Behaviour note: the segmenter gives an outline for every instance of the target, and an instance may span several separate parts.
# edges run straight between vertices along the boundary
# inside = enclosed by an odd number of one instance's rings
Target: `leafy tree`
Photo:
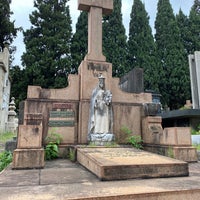
[[[113,76],[117,76],[118,77],[124,74],[126,70],[126,66],[125,62],[126,58],[126,40],[127,38],[125,34],[125,29],[122,22],[121,4],[121,0],[114,0],[113,2],[114,8],[112,14],[105,16],[103,20],[103,50],[104,54],[106,57],[108,62],[111,62],[113,65],[112,71]]]
[[[189,53],[192,54],[195,52],[193,51],[199,51],[200,49],[200,0],[194,0],[194,3],[191,9],[189,17],[189,29],[190,33],[189,37],[190,45],[189,49]]]
[[[0,0],[0,51],[2,51],[4,47],[5,43],[12,43],[14,38],[16,37],[18,28],[15,28],[14,24],[15,23],[10,21],[10,15],[13,13],[10,10],[10,6],[11,0]]]
[[[189,73],[188,65],[185,61],[185,53],[183,45],[181,40],[180,35],[179,29],[169,0],[158,0],[157,14],[155,24],[156,32],[155,37],[156,41],[157,53],[159,59],[160,71],[159,69],[160,78],[160,82],[159,87],[163,98],[162,100],[163,104],[168,105],[172,109],[176,109],[185,104],[185,100],[189,98],[190,94],[190,90]]]
[[[24,40],[26,48],[26,52],[22,55],[22,63],[25,68],[25,74],[28,80],[27,85],[39,85],[46,88],[58,88],[63,87],[67,85],[67,76],[71,69],[71,54],[70,50],[71,42],[72,31],[71,24],[71,19],[69,11],[69,6],[65,6],[68,0],[34,0],[34,6],[36,9],[30,16],[30,20],[32,24],[31,28],[24,32]]]
[[[130,17],[131,17],[129,27],[128,53],[127,59],[128,63],[129,69],[130,70],[135,67],[139,67],[144,69],[144,79],[145,89],[152,89],[158,91],[158,81],[159,81],[157,65],[157,60],[155,54],[155,46],[154,39],[153,37],[151,28],[149,24],[149,17],[145,9],[145,7],[141,0],[134,0]]]
[[[84,58],[87,53],[88,35],[88,13],[83,11],[78,18],[78,20],[76,26],[76,31],[73,36],[72,39],[71,49],[72,59],[72,73],[76,73],[78,72],[78,68],[81,62]]]

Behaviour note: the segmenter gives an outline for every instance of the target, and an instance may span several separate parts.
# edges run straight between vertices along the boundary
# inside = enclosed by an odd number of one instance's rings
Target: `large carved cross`
[[[112,12],[113,8],[113,0],[78,0],[78,9],[81,10],[89,12],[88,19],[88,53],[86,56],[86,60],[105,61],[106,61],[106,59],[102,52],[102,15],[105,14],[109,14]]]

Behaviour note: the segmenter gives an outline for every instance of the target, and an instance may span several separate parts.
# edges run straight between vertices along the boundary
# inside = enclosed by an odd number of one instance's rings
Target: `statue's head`
[[[104,78],[102,74],[100,74],[98,78],[99,80],[99,86],[101,89],[105,89],[105,76]]]

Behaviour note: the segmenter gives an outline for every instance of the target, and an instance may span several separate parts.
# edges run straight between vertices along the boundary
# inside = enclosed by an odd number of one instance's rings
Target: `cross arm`
[[[104,12],[102,13],[107,15],[111,13],[113,9],[113,0],[78,0],[78,9],[81,10],[89,12],[91,6],[92,7],[97,7],[102,8],[103,11]]]

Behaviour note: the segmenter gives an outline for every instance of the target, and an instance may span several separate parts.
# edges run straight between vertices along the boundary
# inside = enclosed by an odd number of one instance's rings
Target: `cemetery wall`
[[[4,132],[6,127],[7,119],[8,121],[8,113],[9,103],[10,93],[11,83],[9,77],[9,54],[8,47],[5,47],[3,52],[0,53],[0,132]]]

